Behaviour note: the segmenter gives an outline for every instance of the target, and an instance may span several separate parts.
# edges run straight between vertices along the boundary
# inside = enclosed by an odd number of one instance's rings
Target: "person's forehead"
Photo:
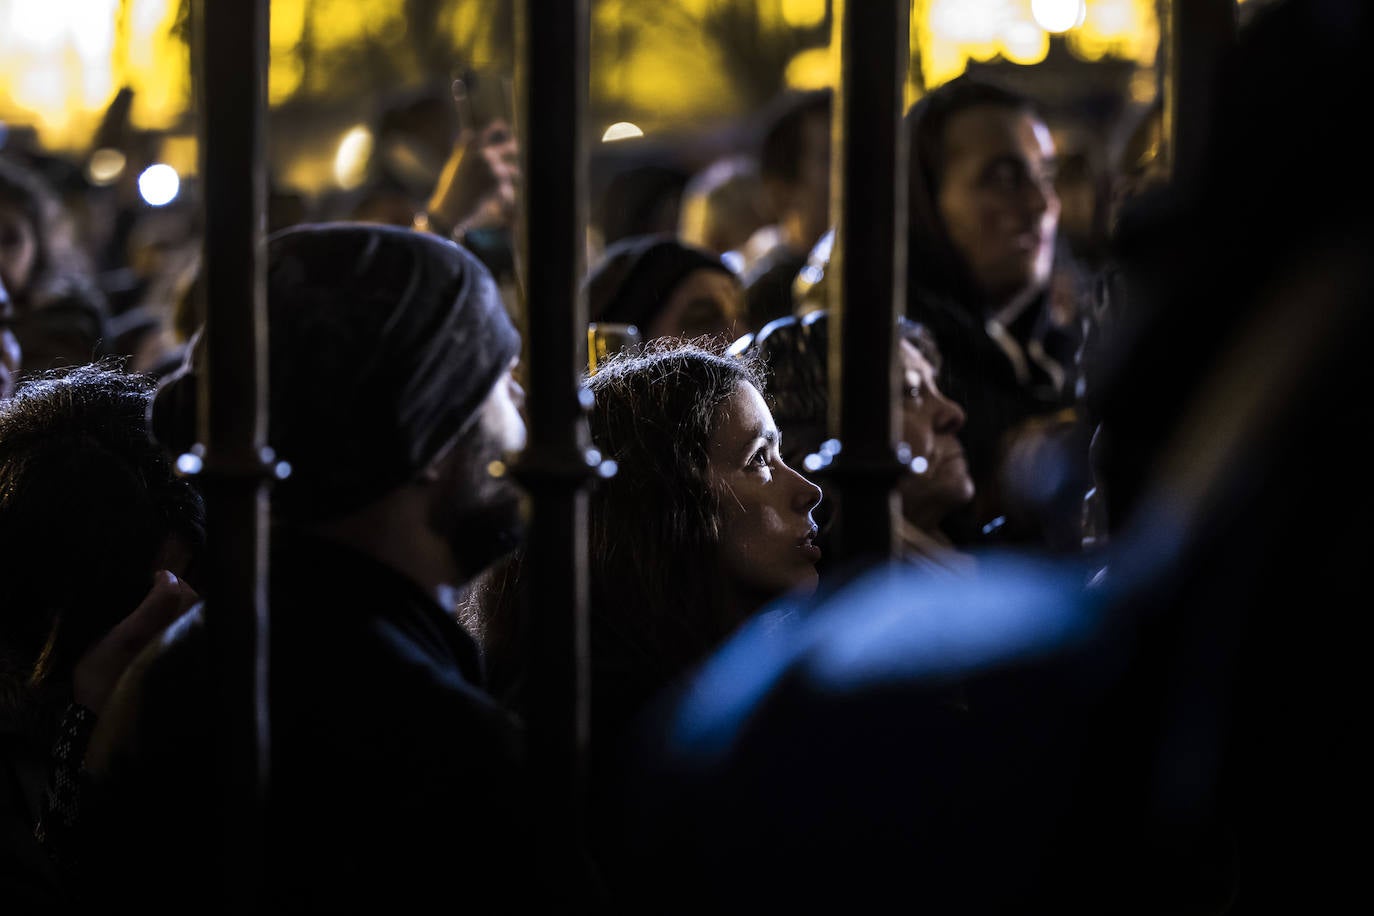
[[[903,371],[909,373],[914,372],[933,376],[935,371],[932,365],[918,347],[909,340],[901,339],[898,344]]]
[[[953,115],[947,125],[944,137],[948,168],[960,164],[975,164],[1006,155],[1024,156],[1050,156],[1054,154],[1053,139],[1045,123],[1028,111],[1004,105],[985,104],[968,108]]]
[[[718,449],[731,450],[742,447],[750,442],[762,432],[774,428],[770,411],[758,389],[748,382],[739,381],[731,397],[718,408],[721,412],[713,442],[713,451]]]

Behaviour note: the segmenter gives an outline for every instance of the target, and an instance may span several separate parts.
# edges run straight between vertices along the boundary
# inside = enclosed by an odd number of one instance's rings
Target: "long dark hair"
[[[722,356],[692,344],[670,340],[637,353],[617,354],[588,381],[594,400],[589,419],[593,444],[618,465],[618,473],[594,487],[590,503],[591,588],[594,612],[619,638],[673,670],[694,660],[718,642],[730,629],[717,569],[719,498],[708,482],[708,454],[711,437],[725,417],[722,409],[742,381],[763,390],[762,366],[752,359]]]
[[[586,383],[593,396],[589,419],[592,442],[605,458],[617,462],[616,474],[593,485],[589,506],[590,599],[594,665],[629,672],[645,692],[654,689],[703,656],[732,628],[717,570],[719,499],[708,483],[708,452],[712,435],[726,417],[722,409],[742,381],[763,390],[764,369],[756,356],[727,357],[695,343],[662,337],[636,350],[613,354]],[[517,703],[523,671],[524,628],[517,602],[520,580],[528,576],[518,552],[479,580],[459,614],[465,624],[481,634],[492,691]]]

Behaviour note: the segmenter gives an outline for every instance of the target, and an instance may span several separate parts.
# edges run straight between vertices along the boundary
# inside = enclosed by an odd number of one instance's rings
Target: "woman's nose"
[[[966,420],[966,415],[963,409],[955,402],[942,394],[936,395],[936,411],[933,424],[934,431],[938,434],[953,434],[958,432],[963,426]]]
[[[821,488],[804,476],[788,466],[788,471],[796,478],[796,485],[793,506],[799,514],[808,514],[818,506],[823,496]]]

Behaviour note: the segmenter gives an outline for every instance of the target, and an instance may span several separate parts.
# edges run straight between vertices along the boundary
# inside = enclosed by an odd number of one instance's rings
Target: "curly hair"
[[[725,407],[742,382],[764,390],[764,365],[753,355],[725,356],[700,342],[663,337],[614,354],[585,381],[593,397],[588,419],[592,442],[604,458],[616,462],[616,474],[593,484],[589,498],[590,610],[593,664],[638,678],[647,693],[705,655],[732,629],[718,572],[719,496],[709,484],[708,457],[710,440],[726,419]],[[519,551],[479,579],[458,615],[465,625],[480,633],[493,691],[517,703],[526,665],[521,651],[526,638],[516,599],[520,581],[527,577]]]
[[[595,485],[590,498],[592,606],[608,625],[673,669],[692,661],[729,632],[717,569],[719,498],[708,482],[708,456],[711,439],[725,419],[724,408],[742,382],[764,390],[763,366],[755,358],[725,356],[688,342],[669,338],[614,355],[587,381],[594,398],[589,418],[592,440],[604,456],[616,462],[617,474]]]
[[[27,691],[62,690],[69,686],[71,670],[79,656],[137,605],[151,586],[156,563],[169,536],[178,538],[195,555],[205,541],[203,500],[187,480],[177,476],[164,451],[147,434],[147,414],[152,392],[152,379],[126,373],[112,361],[43,374],[23,383],[13,398],[0,406],[0,554],[7,570],[0,580],[0,702],[13,702]]]

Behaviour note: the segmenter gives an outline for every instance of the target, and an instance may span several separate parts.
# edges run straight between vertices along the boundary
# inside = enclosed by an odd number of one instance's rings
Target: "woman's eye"
[[[766,449],[761,449],[753,454],[748,463],[750,467],[767,467],[769,463]]]

